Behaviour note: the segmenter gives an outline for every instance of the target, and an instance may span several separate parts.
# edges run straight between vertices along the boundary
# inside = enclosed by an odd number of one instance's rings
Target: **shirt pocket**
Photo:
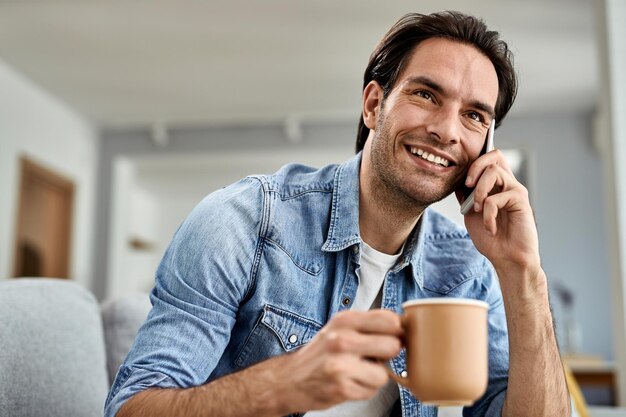
[[[240,368],[247,367],[271,357],[290,352],[309,342],[317,333],[321,329],[322,325],[314,321],[288,311],[269,305],[265,305],[261,316],[255,325],[235,360],[235,365]]]
[[[453,264],[430,269],[424,279],[424,289],[433,293],[444,296],[461,291],[466,283],[472,281],[479,276],[479,272],[471,269],[465,264]]]

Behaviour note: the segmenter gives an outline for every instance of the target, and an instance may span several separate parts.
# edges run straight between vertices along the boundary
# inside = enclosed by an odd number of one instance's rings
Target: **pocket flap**
[[[283,347],[287,351],[291,351],[309,342],[316,334],[321,329],[322,325],[293,313],[269,305],[265,305],[262,322],[277,335]]]

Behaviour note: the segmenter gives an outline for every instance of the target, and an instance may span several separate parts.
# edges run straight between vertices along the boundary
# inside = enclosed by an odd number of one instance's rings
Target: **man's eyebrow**
[[[445,89],[439,84],[433,80],[427,77],[423,76],[416,76],[408,79],[407,82],[409,84],[422,84],[437,92],[441,94],[446,95]]]
[[[470,103],[471,107],[473,107],[477,109],[486,112],[493,120],[495,117],[495,110],[490,106],[485,103],[478,101],[474,101]]]
[[[406,82],[408,84],[420,84],[424,85],[438,93],[446,96],[447,94],[446,90],[439,84],[430,78],[423,76],[417,76],[409,78]],[[492,119],[495,118],[495,111],[493,107],[481,101],[477,100],[470,102],[470,106],[479,110],[486,112]]]

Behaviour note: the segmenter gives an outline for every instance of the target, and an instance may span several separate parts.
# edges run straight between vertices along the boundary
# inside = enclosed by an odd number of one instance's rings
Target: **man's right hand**
[[[371,310],[366,312],[358,311],[346,311],[337,313],[309,343],[294,353],[283,358],[283,381],[290,381],[285,386],[284,396],[286,408],[291,412],[324,409],[349,400],[362,400],[372,398],[388,380],[388,375],[383,364],[379,360],[387,361],[400,353],[402,345],[401,340],[403,333],[400,316],[388,310]]]
[[[240,371],[225,376],[198,387],[175,389],[163,389],[153,388],[137,393],[122,406],[116,417],[197,417],[218,415],[222,417],[276,417],[299,412],[327,408],[345,401],[372,398],[388,379],[384,364],[380,360],[389,360],[400,352],[403,333],[400,316],[390,311],[372,310],[367,312],[347,311],[336,314],[309,343],[293,353],[272,358]]]

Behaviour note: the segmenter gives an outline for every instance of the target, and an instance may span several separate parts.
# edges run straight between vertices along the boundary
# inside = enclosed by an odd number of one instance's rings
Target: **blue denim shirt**
[[[274,356],[291,352],[310,341],[333,315],[350,307],[357,291],[361,239],[359,232],[359,155],[341,165],[331,165],[318,170],[290,163],[271,176],[252,176],[209,195],[195,208],[176,233],[156,273],[156,284],[151,294],[153,307],[126,360],[119,370],[106,402],[105,415],[111,417],[134,394],[151,387],[188,387],[197,386]],[[406,300],[431,297],[465,297],[486,301],[489,305],[489,385],[484,397],[473,406],[464,410],[464,416],[500,416],[508,379],[508,340],[503,303],[496,275],[490,263],[478,253],[465,230],[430,209],[425,211],[396,265],[387,274],[383,287],[382,308],[401,313],[401,304]],[[422,404],[400,385],[401,414],[408,417],[435,417],[437,408]],[[399,374],[405,367],[405,351],[389,364]]]

